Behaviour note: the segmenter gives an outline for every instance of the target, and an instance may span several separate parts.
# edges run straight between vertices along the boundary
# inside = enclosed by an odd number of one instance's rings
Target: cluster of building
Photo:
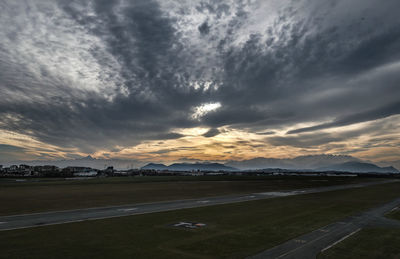
[[[87,167],[69,166],[64,168],[60,168],[54,165],[32,166],[24,164],[19,165],[12,165],[8,167],[4,167],[0,165],[0,177],[86,177],[109,176],[192,176],[215,175],[223,175],[232,174],[232,172],[201,171],[197,170],[189,171],[160,170],[144,169],[115,170],[112,166],[102,170]]]
[[[71,166],[64,168],[60,168],[53,165],[33,166],[22,164],[20,165],[12,165],[8,167],[4,167],[0,164],[0,176],[5,177],[89,177],[105,175],[112,175],[116,173],[113,167],[108,167],[107,169],[103,170],[94,169],[89,167],[79,167]]]
[[[88,167],[70,166],[64,168],[60,168],[53,165],[33,166],[23,164],[19,165],[12,165],[8,167],[4,167],[0,164],[0,177],[90,177],[113,176],[207,176],[228,175],[243,176],[241,175],[252,176],[346,176],[377,177],[399,177],[399,174],[385,173],[355,173],[328,171],[323,172],[305,171],[297,171],[282,169],[270,169],[242,171],[217,171],[195,170],[188,171],[167,170],[141,169],[116,170],[111,166],[101,170]]]

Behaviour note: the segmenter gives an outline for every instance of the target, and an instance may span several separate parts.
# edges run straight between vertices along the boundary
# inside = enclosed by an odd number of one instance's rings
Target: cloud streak
[[[337,119],[332,122],[320,124],[315,126],[302,128],[294,130],[289,131],[288,134],[293,134],[307,132],[315,131],[328,128],[344,126],[368,121],[376,120],[388,117],[393,115],[400,114],[400,102],[394,103],[381,108],[347,116]]]

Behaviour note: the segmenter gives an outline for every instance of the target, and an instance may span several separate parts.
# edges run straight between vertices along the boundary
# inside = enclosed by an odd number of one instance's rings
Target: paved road
[[[396,227],[400,228],[400,222],[383,217],[384,214],[397,207],[400,205],[400,197],[392,202],[353,217],[350,217],[342,221],[334,223],[291,240],[273,248],[251,257],[253,259],[266,259],[270,258],[281,259],[307,259],[316,258],[319,252],[324,251],[356,233],[366,226],[379,226]]]
[[[265,199],[288,196],[303,194],[323,192],[329,191],[363,187],[397,181],[395,180],[387,180],[385,181],[373,182],[326,187],[313,188],[289,191],[256,193],[245,195],[232,195],[228,196],[212,197],[200,199],[181,200],[142,204],[134,204],[119,206],[106,207],[71,210],[29,214],[6,216],[0,217],[0,231],[26,228],[65,223],[108,218],[158,212],[181,209],[208,206],[220,204],[234,203],[255,200]]]

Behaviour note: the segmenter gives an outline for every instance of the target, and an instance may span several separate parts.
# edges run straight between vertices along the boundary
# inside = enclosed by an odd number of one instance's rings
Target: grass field
[[[393,229],[380,227],[378,228],[372,228],[364,229],[323,253],[318,256],[319,259],[342,258],[372,258],[376,259],[387,258],[400,258],[400,229],[392,228]],[[400,209],[396,209],[386,214],[385,216],[393,219],[400,220]]]
[[[293,196],[280,198],[198,208],[101,220],[81,222],[19,230],[1,232],[0,239],[0,258],[242,258],[272,247],[285,241],[350,215],[382,204],[400,196],[400,182],[381,185],[322,193]],[[206,223],[207,227],[195,230],[177,229],[169,225],[181,221],[190,221]],[[398,244],[398,236],[391,245]]]
[[[194,198],[233,194],[235,194],[314,187],[347,184],[375,180],[370,178],[340,177],[274,177],[219,176],[215,177],[135,177],[101,178],[86,180],[61,180],[45,179],[22,182],[17,182],[13,179],[0,179],[0,215],[6,215],[56,210],[71,209],[125,204],[143,202],[150,202],[168,200]]]
[[[369,229],[364,229],[328,250],[318,256],[318,259],[335,259],[339,258],[348,259],[360,258],[383,259],[395,259],[400,258],[400,229],[378,228],[367,228]]]
[[[400,208],[398,208],[392,211],[387,214],[386,213],[386,217],[398,220],[400,221]]]

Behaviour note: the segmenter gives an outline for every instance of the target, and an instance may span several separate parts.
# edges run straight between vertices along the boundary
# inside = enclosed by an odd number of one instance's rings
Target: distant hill
[[[347,172],[366,173],[399,173],[399,171],[395,168],[391,166],[387,167],[380,167],[374,164],[369,163],[357,162],[348,162],[344,163],[333,165],[326,167],[319,168],[319,170],[324,171],[330,170],[335,171]]]
[[[350,156],[321,154],[317,155],[301,156],[287,159],[265,158],[261,157],[248,160],[236,161],[228,161],[224,164],[220,163],[205,162],[187,163],[175,163],[168,166],[160,163],[150,163],[145,166],[145,162],[136,160],[110,159],[99,159],[89,156],[75,159],[61,160],[55,160],[15,161],[3,164],[4,166],[24,164],[33,165],[54,165],[63,168],[69,166],[76,166],[89,167],[99,169],[103,169],[108,166],[112,166],[119,170],[135,168],[162,170],[187,171],[197,170],[210,171],[226,171],[266,169],[271,168],[287,170],[310,170],[319,171],[328,170],[352,172],[389,172],[398,173],[399,171],[393,167],[380,167],[367,161],[363,161],[357,158]],[[393,165],[400,164],[400,161],[393,161]],[[383,163],[379,165],[388,165],[388,163]]]
[[[329,155],[324,154],[320,155],[316,155],[302,156],[287,159],[265,158],[256,158],[248,160],[236,161],[230,161],[224,164],[227,166],[229,166],[244,170],[249,169],[261,169],[272,168],[291,169],[295,170],[304,169],[317,169],[321,167],[324,167],[341,163],[356,161],[360,161],[360,160],[351,156],[335,155]]]
[[[222,164],[216,163],[175,163],[168,166],[167,166],[163,164],[158,164],[150,163],[140,168],[143,169],[163,170],[180,171],[198,171],[196,170],[205,171],[234,171],[238,169],[231,167]]]
[[[168,168],[167,166],[163,164],[150,163],[142,167],[141,168],[141,169],[148,170],[167,170]]]
[[[251,160],[234,161],[230,161],[224,164],[227,166],[234,167],[243,170],[253,170],[257,169],[274,168],[283,168],[287,169],[289,168],[293,168],[293,167],[287,160],[283,159],[268,158],[258,157],[260,158],[249,159]]]

